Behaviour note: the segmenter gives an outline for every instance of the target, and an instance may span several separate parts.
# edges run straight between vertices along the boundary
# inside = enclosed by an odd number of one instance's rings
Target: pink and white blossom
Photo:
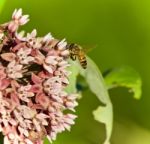
[[[9,63],[6,69],[6,74],[7,72],[8,77],[13,79],[22,78],[23,76],[22,71],[23,65],[17,64],[15,60],[13,60],[13,61]]]
[[[22,101],[26,102],[30,102],[30,98],[34,96],[34,94],[35,93],[31,92],[30,93],[31,85],[26,85],[28,86],[21,86],[18,90],[18,96]]]
[[[50,33],[49,33],[43,37],[42,42],[42,46],[46,47],[46,45],[47,47],[49,43],[54,39]]]
[[[29,18],[28,20],[29,15],[22,15],[22,9],[17,10],[16,8],[12,15],[12,22],[11,20],[8,26],[8,29],[12,32],[14,32],[18,30],[19,26],[26,24],[29,20]]]
[[[25,33],[25,31],[21,31],[18,33],[17,31],[15,34],[16,39],[18,39],[20,41],[25,41],[26,39],[26,37],[24,37]]]
[[[62,90],[62,83],[60,78],[58,77],[53,77],[51,78],[50,78],[43,83],[43,87],[45,92],[49,95],[58,95]]]
[[[29,54],[31,53],[31,49],[27,48],[20,48],[18,52],[17,53],[18,58],[20,63],[23,64],[29,64],[29,63],[34,61],[34,57],[30,56]]]
[[[37,32],[35,29],[30,33],[28,33],[26,37],[24,34],[25,32],[18,33],[19,26],[23,25],[29,21],[28,15],[22,15],[22,9],[14,11],[11,21],[3,25],[1,25],[2,29],[0,33],[0,38],[2,41],[0,48],[1,53],[0,56],[1,60],[0,65],[0,131],[4,136],[4,144],[43,144],[43,140],[46,136],[51,142],[56,139],[58,133],[60,133],[66,130],[70,130],[71,126],[75,123],[76,116],[70,113],[75,112],[75,108],[78,104],[76,101],[78,95],[70,93],[66,93],[65,89],[69,84],[69,79],[70,71],[67,69],[70,65],[68,61],[69,52],[67,48],[67,43],[65,39],[60,41],[52,37],[50,33],[42,37],[37,37]],[[8,35],[3,35],[5,31]]]
[[[27,33],[27,36],[25,41],[26,41],[28,47],[30,47],[34,49],[38,49],[42,46],[41,42],[41,38],[37,38],[36,35],[37,37],[37,31],[35,28],[31,33]]]

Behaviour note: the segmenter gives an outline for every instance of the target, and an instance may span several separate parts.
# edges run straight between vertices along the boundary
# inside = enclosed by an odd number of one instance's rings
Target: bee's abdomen
[[[87,61],[85,56],[81,57],[79,57],[79,60],[81,65],[85,70],[87,67]]]

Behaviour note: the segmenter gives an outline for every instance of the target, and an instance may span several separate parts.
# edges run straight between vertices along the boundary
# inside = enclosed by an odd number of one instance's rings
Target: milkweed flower
[[[68,62],[69,52],[66,47],[67,43],[64,39],[60,41],[52,37],[53,36],[49,33],[43,37],[37,37],[37,32],[35,29],[30,33],[25,36],[25,32],[18,33],[19,26],[26,24],[29,20],[29,15],[22,15],[22,9],[14,11],[11,21],[0,26],[0,42],[1,40],[0,49],[0,132],[2,132],[4,136],[4,144],[42,144],[45,137],[52,141],[56,139],[57,134],[70,129],[74,122],[76,115],[72,114],[71,111],[74,112],[75,108],[78,104],[76,100],[78,94],[68,93],[64,89],[69,85],[69,81],[68,77],[70,73],[67,68],[71,65]],[[67,111],[70,110],[70,113]]]
[[[12,16],[12,20],[10,23],[9,21],[8,28],[11,32],[15,32],[19,27],[20,25],[24,25],[25,24],[29,21],[28,17],[30,16],[28,15],[22,15],[22,9],[17,10],[16,8],[15,11],[14,11]]]

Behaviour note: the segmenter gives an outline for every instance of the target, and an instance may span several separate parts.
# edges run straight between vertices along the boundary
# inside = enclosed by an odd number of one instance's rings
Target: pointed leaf
[[[107,89],[105,85],[105,83],[101,73],[99,69],[93,61],[88,57],[87,56],[87,61],[88,65],[86,70],[83,70],[80,66],[80,73],[86,80],[88,84],[90,89],[97,97],[105,106],[99,106],[97,110],[92,114],[94,114],[94,118],[98,121],[105,124],[106,130],[106,138],[104,144],[108,144],[110,143],[110,139],[112,131],[113,119],[113,110],[111,102],[108,94]]]
[[[122,66],[122,67],[115,69],[111,70],[106,76],[105,79],[106,85],[107,83],[108,88],[112,88],[120,86],[123,87],[129,88],[131,92],[135,93],[134,94],[134,98],[139,99],[140,99],[141,95],[142,91],[141,93],[142,81],[140,75],[132,68],[128,66]]]

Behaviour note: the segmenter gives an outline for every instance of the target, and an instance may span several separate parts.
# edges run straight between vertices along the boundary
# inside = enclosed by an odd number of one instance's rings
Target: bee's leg
[[[76,56],[72,54],[71,53],[70,57],[74,62],[76,60]]]
[[[75,55],[72,57],[74,61],[76,60],[76,56]]]

